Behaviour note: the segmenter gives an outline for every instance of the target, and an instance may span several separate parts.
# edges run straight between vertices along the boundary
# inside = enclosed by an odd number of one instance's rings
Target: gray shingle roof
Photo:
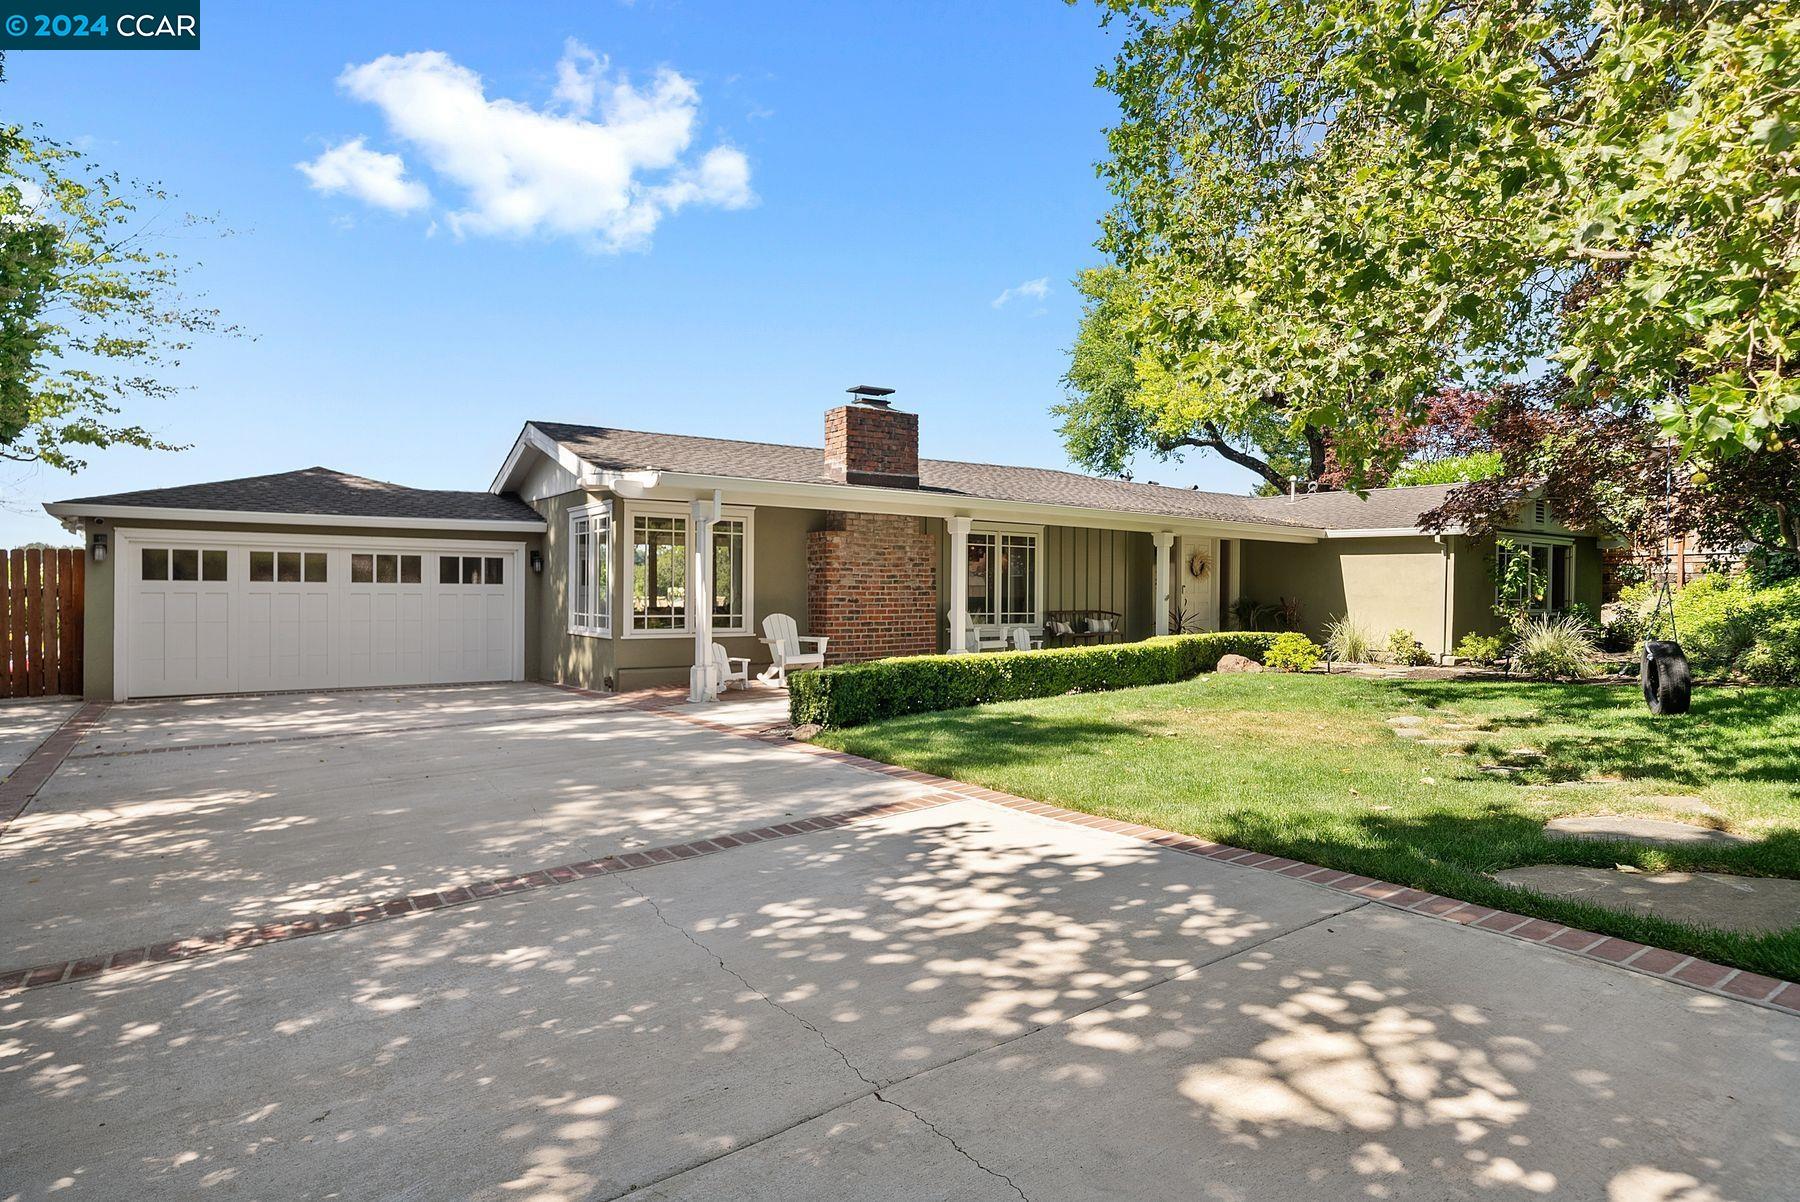
[[[147,489],[71,499],[57,504],[73,506],[113,506],[349,517],[406,518],[428,524],[433,521],[541,521],[541,515],[513,494],[496,495],[485,491],[424,490],[358,477],[319,466],[290,472],[164,488]]]
[[[1256,498],[1258,504],[1269,512],[1291,514],[1297,521],[1327,529],[1386,529],[1415,527],[1424,514],[1438,507],[1458,486],[1454,484],[1373,489],[1363,498],[1348,492],[1325,492],[1278,498]]]
[[[1343,492],[1268,498],[1209,492],[1088,476],[1068,471],[929,459],[920,459],[921,491],[980,500],[1051,504],[1139,514],[1315,528],[1376,529],[1415,526],[1420,515],[1437,506],[1453,485],[1374,490],[1367,500]],[[618,428],[535,421],[530,424],[596,468],[621,471],[654,470],[793,483],[828,484],[821,448],[623,430]]]

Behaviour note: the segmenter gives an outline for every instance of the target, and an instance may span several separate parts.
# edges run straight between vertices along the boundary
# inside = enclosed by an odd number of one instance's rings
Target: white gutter
[[[191,522],[344,527],[384,529],[437,529],[463,531],[540,532],[547,528],[543,519],[527,520],[454,519],[361,516],[228,510],[60,502],[44,504],[45,512],[66,522],[85,518]]]
[[[980,518],[998,513],[1039,523],[1137,530],[1152,534],[1178,525],[1188,531],[1254,537],[1266,541],[1313,543],[1328,533],[1318,528],[1288,526],[1174,514],[1163,514],[972,497],[917,489],[761,480],[751,478],[666,472],[612,473],[642,488],[664,490],[666,495],[690,499],[724,489],[735,500],[769,499],[766,503],[804,507],[934,517],[972,515]],[[582,481],[598,480],[608,473],[589,473]]]
[[[1400,537],[1429,537],[1437,534],[1458,535],[1468,533],[1463,527],[1451,527],[1439,532],[1427,531],[1418,527],[1403,527],[1356,529],[1325,529],[1323,533],[1327,539]]]

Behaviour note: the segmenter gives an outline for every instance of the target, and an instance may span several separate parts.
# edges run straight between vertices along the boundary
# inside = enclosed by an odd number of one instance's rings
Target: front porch
[[[718,583],[728,571],[736,583],[751,576],[754,591],[731,601],[755,615],[755,647],[734,629],[717,637],[730,656],[751,658],[754,675],[770,661],[762,624],[773,614],[788,614],[803,637],[824,639],[826,665],[921,654],[973,652],[1006,646],[1019,630],[1032,646],[1081,646],[1224,628],[1240,573],[1240,543],[1223,530],[1141,529],[1031,523],[976,514],[937,516],[829,511],[797,512],[760,506],[735,508],[748,552],[756,566],[753,575],[706,553],[683,556],[698,596],[721,596]],[[720,692],[712,662],[713,614],[696,614],[684,664],[689,698],[698,704]],[[734,512],[729,497],[693,502],[694,545],[718,547],[709,532],[715,514]],[[797,578],[805,583],[805,610],[765,601],[764,581],[777,599],[793,598]]]

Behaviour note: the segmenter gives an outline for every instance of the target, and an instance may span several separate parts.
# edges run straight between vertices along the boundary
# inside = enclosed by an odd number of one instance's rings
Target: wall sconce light
[[[541,551],[533,550],[530,554],[530,564],[531,568],[534,573],[542,573],[544,564],[543,556]]]
[[[108,551],[108,536],[104,533],[98,533],[94,535],[92,548],[94,561],[98,563],[106,562]]]

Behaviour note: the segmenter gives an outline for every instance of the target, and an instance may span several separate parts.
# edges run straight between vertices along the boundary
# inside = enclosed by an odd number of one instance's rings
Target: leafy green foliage
[[[1685,654],[1696,667],[1712,673],[1738,673],[1762,683],[1800,685],[1800,578],[1763,585],[1746,575],[1710,574],[1700,577],[1673,594],[1674,618],[1672,626],[1667,608],[1656,610],[1656,588],[1647,582],[1625,587],[1618,598],[1623,619],[1636,639],[1678,637]]]
[[[888,717],[1075,692],[1093,692],[1180,680],[1214,668],[1224,655],[1234,653],[1256,658],[1264,654],[1276,636],[1243,632],[1213,632],[1167,636],[1137,643],[972,655],[940,655],[893,658],[799,673],[790,678],[790,716],[795,725],[814,724],[829,728],[854,726]]]
[[[1463,637],[1456,646],[1455,653],[1457,657],[1477,664],[1490,665],[1502,658],[1505,652],[1506,644],[1505,640],[1499,636],[1482,635],[1471,632]]]
[[[1689,457],[1705,462],[1781,451],[1800,431],[1797,323],[1800,307],[1800,14],[1792,0],[1553,2],[1525,7],[1508,0],[1251,0],[1188,6],[1102,0],[1129,35],[1114,65],[1100,76],[1121,105],[1103,168],[1117,200],[1101,243],[1128,279],[1133,343],[1177,381],[1180,404],[1227,429],[1273,412],[1289,436],[1324,429],[1352,487],[1379,482],[1405,455],[1386,432],[1422,419],[1428,398],[1450,383],[1485,388],[1553,365],[1569,382],[1558,403],[1586,411],[1655,412]]]
[[[176,451],[144,427],[114,420],[128,401],[165,400],[177,391],[164,377],[198,334],[235,332],[219,323],[217,311],[186,305],[179,287],[184,268],[172,253],[151,246],[162,230],[161,210],[168,198],[160,190],[129,183],[90,164],[78,150],[37,136],[18,125],[0,123],[0,458],[40,462],[73,472],[83,466],[82,449],[122,445]]]
[[[1394,487],[1460,483],[1489,479],[1502,471],[1504,466],[1499,451],[1483,451],[1439,459],[1414,461],[1403,464],[1387,479],[1387,486]]]
[[[1512,648],[1513,667],[1524,676],[1545,679],[1578,679],[1592,675],[1598,651],[1592,632],[1586,623],[1576,618],[1564,616],[1542,616],[1525,620],[1517,627]]]
[[[1324,647],[1331,660],[1344,663],[1370,663],[1372,652],[1372,639],[1366,630],[1346,616],[1329,620],[1326,625]]]
[[[1387,652],[1393,663],[1405,666],[1424,666],[1434,662],[1432,655],[1422,646],[1409,629],[1397,628],[1389,633],[1386,648]]]
[[[1316,428],[1293,432],[1276,406],[1218,409],[1192,393],[1139,338],[1135,325],[1140,302],[1126,274],[1114,268],[1084,271],[1076,285],[1088,300],[1063,383],[1069,399],[1051,410],[1060,418],[1059,432],[1071,460],[1097,474],[1116,476],[1126,473],[1135,455],[1145,451],[1165,460],[1188,448],[1208,449],[1261,476],[1263,492],[1285,491],[1291,476],[1316,481],[1326,469],[1326,436]]]
[[[1324,657],[1326,650],[1301,633],[1294,630],[1278,634],[1272,641],[1263,657],[1263,662],[1267,667],[1282,671],[1303,672],[1314,668]]]

